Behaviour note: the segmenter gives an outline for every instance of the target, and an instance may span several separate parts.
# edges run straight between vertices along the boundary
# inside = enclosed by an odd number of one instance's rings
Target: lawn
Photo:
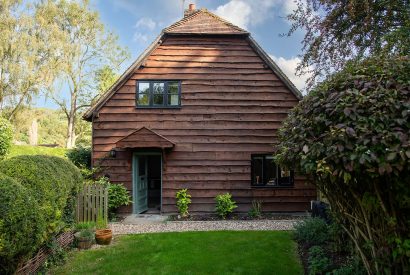
[[[12,146],[8,155],[7,154],[7,158],[9,158],[20,155],[49,155],[61,157],[66,158],[65,155],[67,149],[63,148],[53,148],[41,146],[19,145],[12,145]]]
[[[113,245],[100,249],[77,252],[71,252],[65,265],[51,271],[52,274],[302,274],[302,268],[296,252],[296,244],[292,241],[290,232],[280,231],[219,231],[212,232],[157,233],[153,234],[126,235],[118,238]]]

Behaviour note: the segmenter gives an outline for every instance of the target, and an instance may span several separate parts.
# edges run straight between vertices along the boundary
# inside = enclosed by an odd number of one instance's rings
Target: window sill
[[[183,107],[181,106],[137,106],[134,108],[139,109],[180,109]]]
[[[289,189],[294,188],[294,185],[285,186],[273,185],[265,185],[261,186],[251,185],[251,189]]]

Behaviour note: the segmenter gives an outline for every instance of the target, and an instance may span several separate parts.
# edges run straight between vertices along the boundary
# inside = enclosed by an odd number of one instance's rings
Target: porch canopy
[[[146,128],[147,127],[142,127],[121,139],[116,143],[116,147],[125,149],[128,148],[156,148],[167,149],[172,148],[176,145],[166,138],[161,135],[156,133],[150,129]]]

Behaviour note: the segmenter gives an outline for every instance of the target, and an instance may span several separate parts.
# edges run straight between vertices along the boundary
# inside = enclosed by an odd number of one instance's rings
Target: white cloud
[[[246,28],[250,21],[250,17],[252,12],[251,6],[246,3],[242,1],[238,0],[231,0],[231,1],[224,5],[219,6],[215,11],[215,13],[223,18],[236,25],[237,25],[242,28]]]
[[[157,25],[155,21],[150,18],[144,17],[140,19],[139,19],[136,24],[135,27],[138,28],[146,28],[150,30],[154,30]]]
[[[307,79],[308,79],[310,75],[306,74],[302,76],[296,76],[296,69],[298,64],[301,60],[297,57],[293,57],[289,59],[287,59],[283,57],[278,57],[271,55],[270,56],[279,67],[287,76],[299,90],[303,90],[305,87],[305,83]]]
[[[297,6],[294,0],[230,0],[229,2],[223,5],[218,6],[214,12],[218,15],[234,24],[246,29],[250,26],[257,25],[265,21],[270,18],[273,18],[275,15],[284,17],[288,14],[292,12]]]
[[[133,36],[133,41],[143,44],[146,44],[149,40],[150,37],[146,34],[144,34],[140,32],[135,32]]]

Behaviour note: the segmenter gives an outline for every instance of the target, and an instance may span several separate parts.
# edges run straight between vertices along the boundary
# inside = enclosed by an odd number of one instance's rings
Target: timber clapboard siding
[[[93,164],[100,166],[113,183],[123,183],[132,195],[132,150],[115,147],[117,142],[139,129],[145,127],[164,137],[175,145],[172,149],[165,151],[162,184],[162,212],[167,213],[176,212],[174,196],[177,190],[187,187],[192,196],[191,213],[214,211],[216,195],[227,192],[231,193],[238,206],[237,210],[241,212],[249,211],[252,200],[262,200],[264,211],[304,211],[309,209],[310,201],[316,197],[316,192],[312,185],[307,184],[304,177],[296,176],[294,186],[289,188],[251,188],[251,154],[273,153],[273,146],[277,141],[277,131],[291,108],[297,104],[299,99],[258,53],[247,35],[179,35],[165,34],[156,47],[105,101],[101,103],[98,112],[93,112],[92,124],[93,132]],[[140,109],[136,108],[136,84],[138,80],[181,80],[181,108],[151,108]],[[115,158],[109,158],[109,151],[114,148],[117,150]],[[131,206],[122,210],[131,212]]]

